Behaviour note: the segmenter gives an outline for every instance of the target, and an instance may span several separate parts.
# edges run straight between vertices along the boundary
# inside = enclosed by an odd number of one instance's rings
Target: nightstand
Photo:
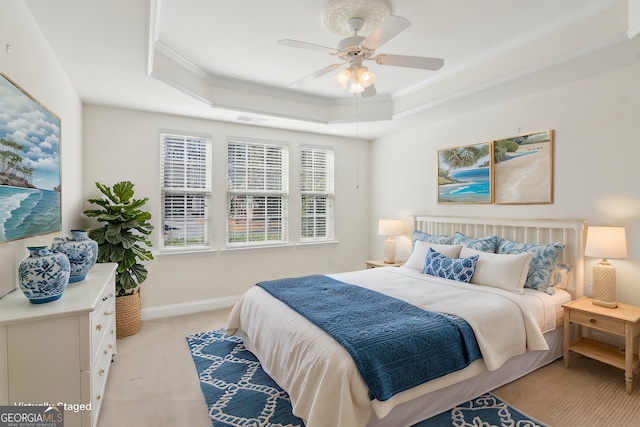
[[[569,350],[624,370],[627,394],[631,394],[633,377],[633,372],[640,364],[638,353],[634,353],[634,339],[640,335],[640,308],[633,306],[619,303],[617,308],[612,309],[594,305],[591,298],[586,297],[564,304],[564,356],[565,366],[569,368]],[[582,330],[583,326],[589,328],[616,335],[625,337],[625,347],[621,350],[616,346],[604,343],[583,337]],[[570,343],[570,323],[578,324],[578,341]],[[636,349],[640,351],[640,346]]]
[[[384,260],[368,260],[370,261],[366,261],[366,263],[367,269],[371,268],[384,267],[397,267],[401,266],[405,263],[401,261],[396,261],[395,263],[391,264],[387,263],[386,264]]]

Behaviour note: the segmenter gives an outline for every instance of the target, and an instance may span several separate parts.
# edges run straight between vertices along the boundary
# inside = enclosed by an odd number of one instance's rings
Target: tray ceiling
[[[278,39],[292,39],[335,48],[342,37],[327,30],[321,22],[325,3],[317,0],[240,1],[168,0],[88,2],[84,0],[24,0],[84,103],[87,103],[339,135],[353,136],[356,121],[358,137],[373,139],[403,128],[465,112],[640,62],[640,43],[628,36],[627,0],[548,0],[528,1],[498,0],[475,2],[464,0],[387,0],[392,14],[407,18],[412,25],[375,52],[444,58],[444,65],[438,72],[367,64],[376,74],[377,96],[363,99],[338,88],[331,78],[331,73],[295,90],[288,87],[291,83],[332,63],[334,59],[327,54],[276,45]]]

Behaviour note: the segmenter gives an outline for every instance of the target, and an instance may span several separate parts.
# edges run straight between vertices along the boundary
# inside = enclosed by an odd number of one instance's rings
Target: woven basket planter
[[[140,329],[140,316],[141,310],[140,293],[136,291],[134,294],[116,297],[116,337],[119,338],[126,337],[137,333]]]

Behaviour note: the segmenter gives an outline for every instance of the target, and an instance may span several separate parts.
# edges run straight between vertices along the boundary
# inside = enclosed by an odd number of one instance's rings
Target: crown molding
[[[604,0],[577,11],[572,15],[559,19],[552,20],[545,25],[518,38],[514,39],[494,48],[483,51],[455,67],[438,73],[418,84],[407,88],[392,95],[393,100],[399,99],[430,86],[440,81],[445,80],[455,75],[471,69],[481,64],[489,62],[499,57],[516,51],[531,43],[557,32],[568,28],[590,17],[593,17],[621,4],[626,4],[627,0]]]
[[[640,26],[634,29],[616,28],[625,0],[603,0],[562,19],[551,20],[545,25],[521,37],[480,53],[469,60],[449,70],[438,74],[422,83],[392,95],[380,95],[369,98],[335,98],[313,95],[213,74],[206,71],[158,40],[160,7],[160,0],[150,0],[149,21],[149,75],[155,77],[185,94],[215,109],[237,113],[236,118],[240,116],[255,116],[324,125],[397,120],[480,94],[488,89],[517,82],[538,73],[543,73],[567,62],[574,61],[620,43],[640,33]],[[602,33],[590,37],[574,38],[574,46],[567,46],[565,52],[552,50],[554,34],[569,31],[581,33],[590,20],[599,19],[604,24]],[[513,60],[527,47],[536,46],[537,57],[522,63]],[[495,71],[495,78],[473,78],[477,69],[488,75]],[[465,81],[462,90],[459,81]]]

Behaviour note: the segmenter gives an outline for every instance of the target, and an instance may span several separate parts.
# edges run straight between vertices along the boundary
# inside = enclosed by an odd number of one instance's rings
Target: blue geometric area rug
[[[442,427],[446,426],[461,427],[548,427],[547,425],[531,418],[509,405],[491,393],[488,393],[457,406],[452,409],[421,422],[412,427]]]
[[[213,427],[304,427],[303,421],[292,414],[292,409],[289,397],[264,371],[255,356],[245,348],[240,337],[225,335],[224,329],[190,335],[186,337],[196,368]],[[488,393],[413,426],[420,427],[549,427],[530,418],[502,401],[492,394]]]
[[[213,427],[233,426],[244,427],[304,427],[303,421],[292,414],[292,407],[288,394],[284,391],[265,373],[256,357],[245,348],[240,337],[225,335],[224,329],[194,334],[186,337],[194,361]]]

